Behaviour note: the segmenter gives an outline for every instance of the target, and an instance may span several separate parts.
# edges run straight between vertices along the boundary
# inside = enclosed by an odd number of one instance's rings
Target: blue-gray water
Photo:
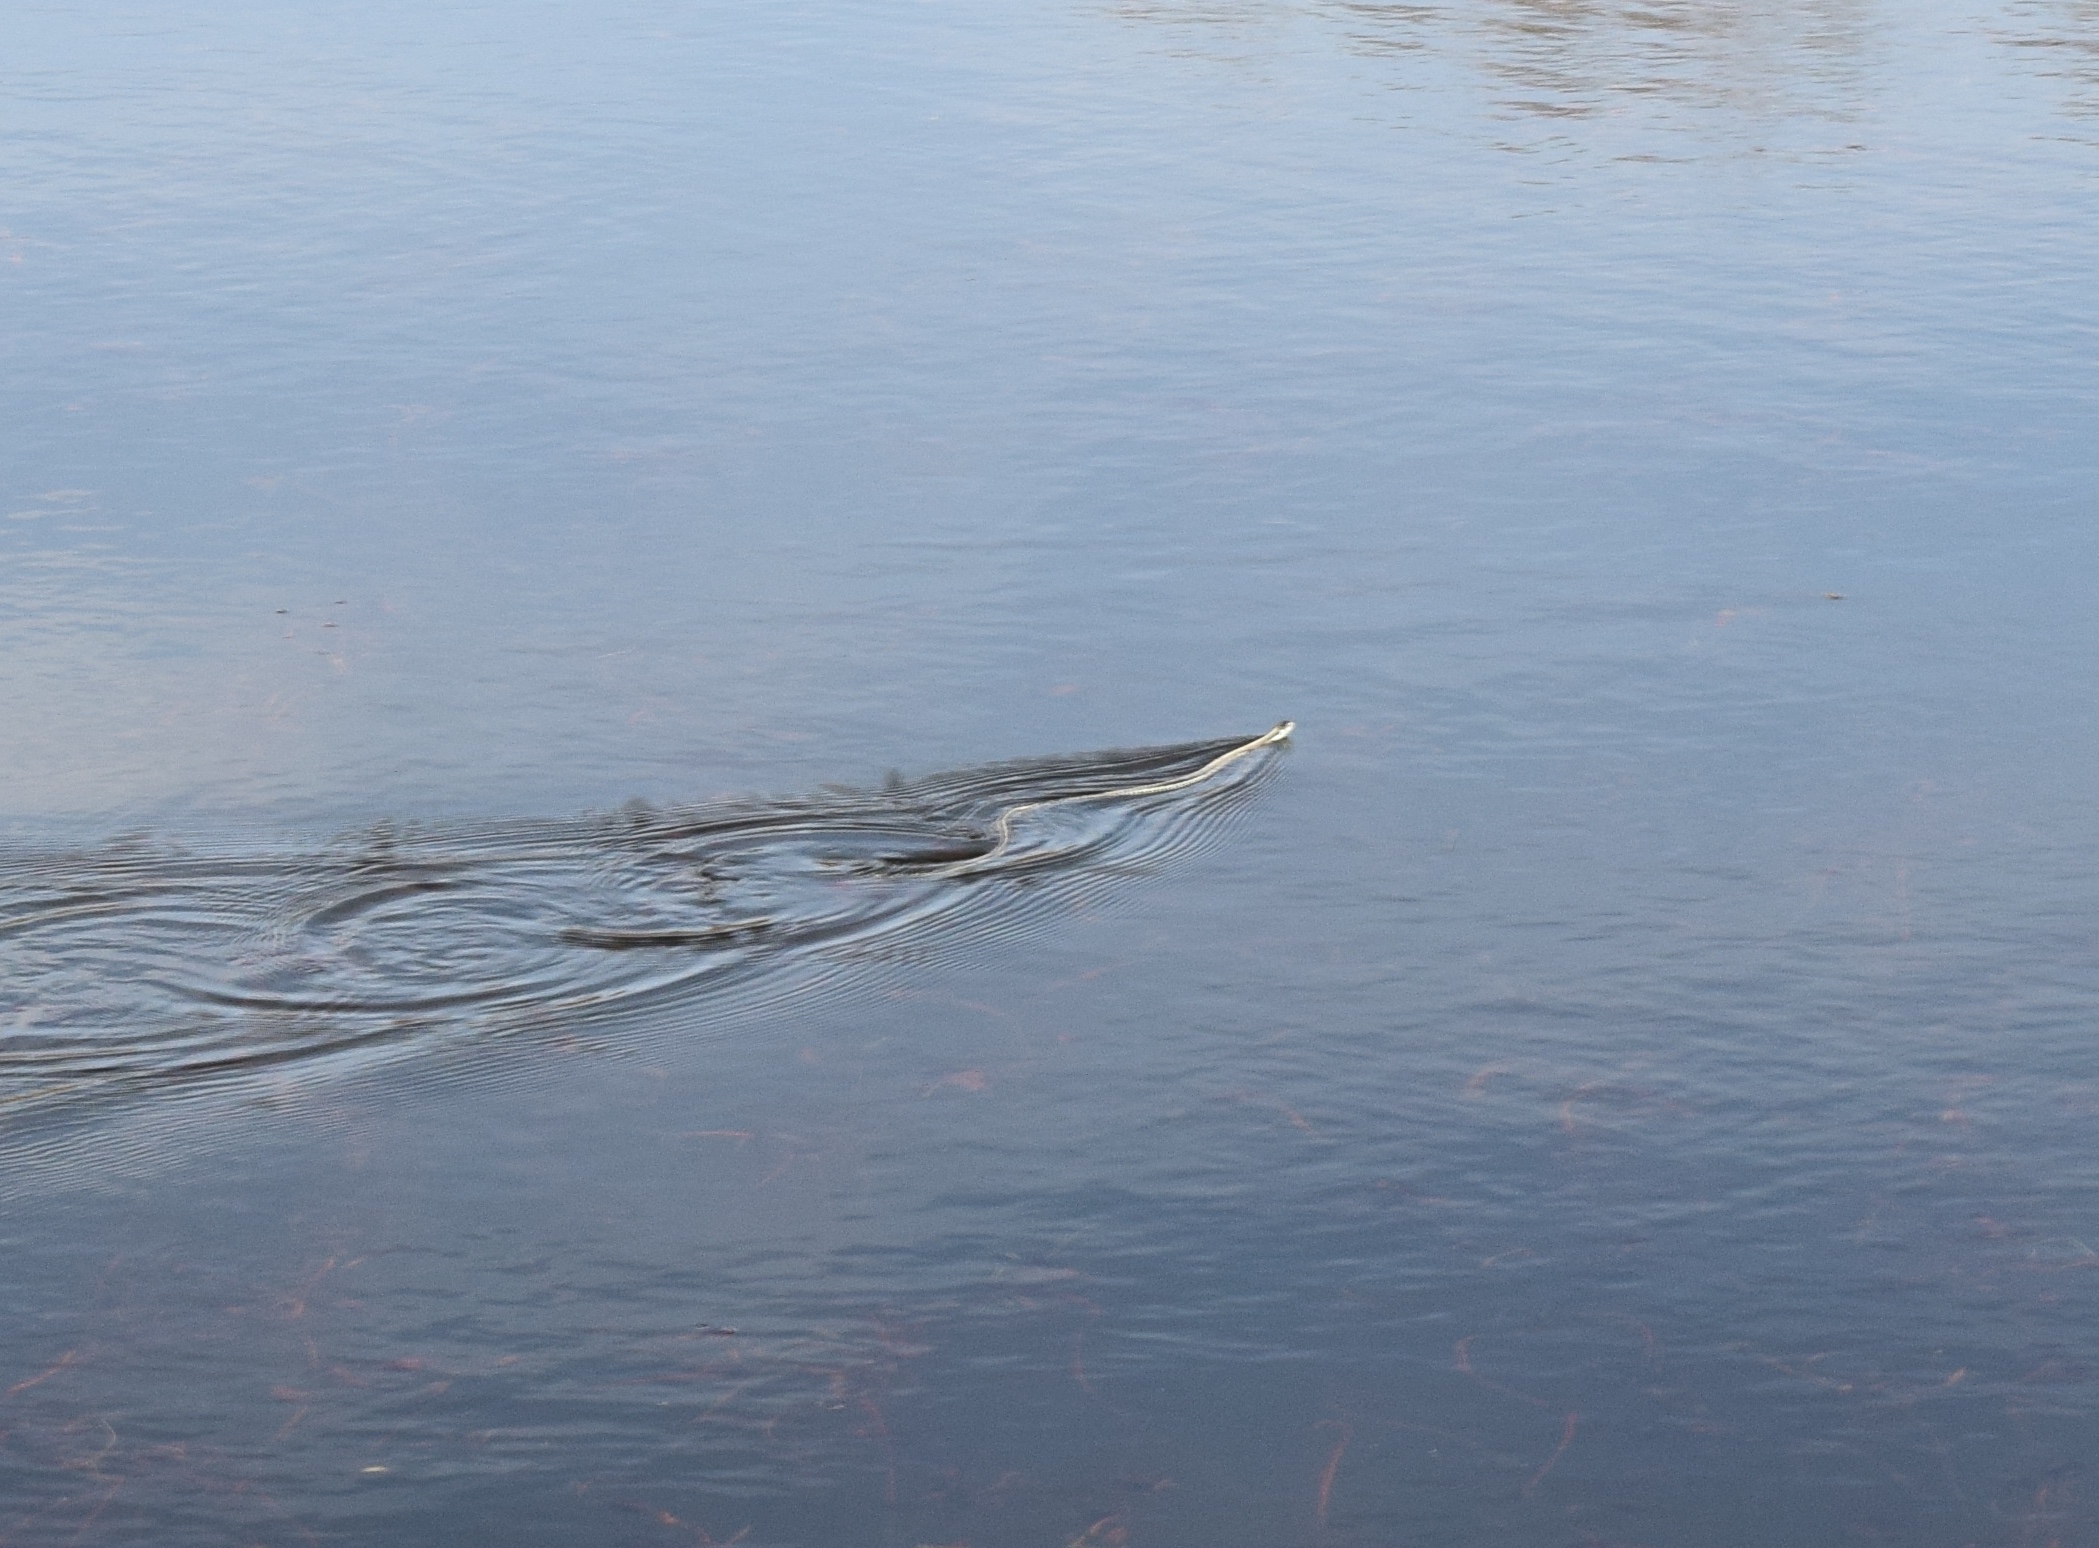
[[[0,896],[48,923],[0,939],[0,1544],[766,1544],[1092,1548],[2099,1543],[2099,727],[2089,705],[2099,654],[2099,10],[2086,0],[1580,0],[428,5],[19,6],[0,83]],[[814,920],[861,917],[857,863],[982,849],[995,805],[894,813],[916,791],[1099,775],[1085,753],[1247,736],[1289,715],[1298,736],[1209,817],[1161,797],[1085,830],[1057,877],[912,894],[876,949],[736,952],[733,993],[700,971],[750,887]],[[773,850],[666,903],[610,836],[676,813],[846,811],[854,855]],[[422,869],[350,931],[294,940],[401,834]],[[611,1006],[520,992],[493,1018],[445,998],[540,971],[588,995],[599,972],[676,980]],[[184,1023],[201,984],[280,997]],[[467,850],[497,881],[419,889]],[[641,925],[695,938],[612,949],[639,895]]]

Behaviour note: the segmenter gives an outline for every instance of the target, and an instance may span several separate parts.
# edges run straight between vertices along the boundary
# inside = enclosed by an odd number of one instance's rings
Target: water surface
[[[18,1097],[0,1121],[0,1542],[1049,1545],[2036,1545],[2099,1540],[2093,799],[2099,15],[2080,0],[1360,3],[227,5],[36,6],[13,17],[0,168],[7,488],[0,527],[0,895],[11,910],[122,905],[7,937],[0,1062]],[[1222,807],[1065,808],[1031,834],[1074,855],[1038,877],[929,875],[990,851],[997,807],[912,807],[944,771],[1087,771],[1090,750],[1209,746],[1291,716],[1294,746]],[[800,812],[823,840],[642,863],[679,813]],[[734,926],[893,920],[861,956]],[[379,835],[411,852],[376,884]]]

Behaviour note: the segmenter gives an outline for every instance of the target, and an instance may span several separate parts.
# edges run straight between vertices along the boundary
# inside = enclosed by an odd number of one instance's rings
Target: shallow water
[[[12,17],[0,248],[9,487],[0,518],[0,1308],[0,1543],[1348,1544],[2068,1544],[2099,1540],[2099,1097],[2092,721],[2099,12],[2078,0],[1987,3],[931,4],[45,7]],[[971,877],[1008,799],[1102,788],[1089,748],[1162,747],[1169,771],[1289,715],[1293,745],[1223,788],[1039,811],[1009,872]],[[678,848],[693,822],[736,835],[728,857]]]

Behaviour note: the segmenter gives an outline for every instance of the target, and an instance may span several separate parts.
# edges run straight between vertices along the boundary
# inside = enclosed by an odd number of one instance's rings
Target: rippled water
[[[567,822],[422,829],[386,824],[312,852],[174,847],[131,839],[94,852],[15,855],[0,866],[1,1110],[114,1086],[157,1092],[186,1077],[226,1074],[377,1049],[411,1057],[429,1044],[648,1013],[691,1021],[754,982],[806,994],[812,957],[830,966],[902,953],[925,962],[963,920],[981,943],[1195,846],[1216,816],[1268,771],[1290,732],[1079,759],[1025,761],[813,799],[658,810],[637,802],[610,816]]]
[[[347,5],[37,6],[10,15],[0,235],[6,449],[0,560],[0,1543],[1174,1545],[2067,1545],[2099,1540],[2099,1073],[2093,828],[2099,13],[2083,0],[1354,3]],[[1289,716],[1294,738],[1182,786],[1249,731]]]

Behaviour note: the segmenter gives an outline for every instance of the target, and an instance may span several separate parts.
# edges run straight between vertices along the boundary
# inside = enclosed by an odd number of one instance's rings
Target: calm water
[[[11,11],[0,137],[0,415],[0,1544],[778,1544],[1033,1548],[2099,1544],[2099,719],[2099,284],[2099,7],[2086,0],[1544,0],[354,6],[30,5]],[[1286,715],[1298,735],[1191,788],[1068,802],[1188,773]]]

